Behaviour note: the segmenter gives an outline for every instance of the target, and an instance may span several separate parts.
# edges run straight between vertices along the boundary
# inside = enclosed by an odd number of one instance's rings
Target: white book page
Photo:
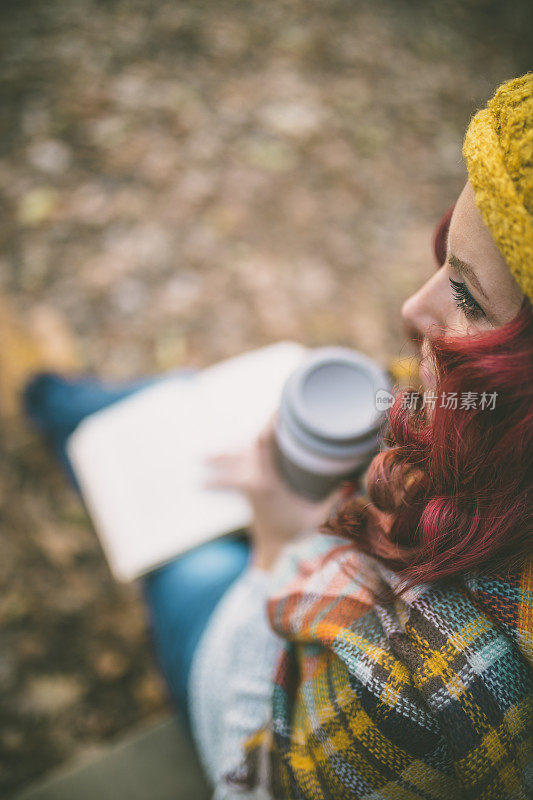
[[[239,450],[253,441],[277,407],[285,380],[307,352],[298,343],[282,342],[225,361],[188,377],[177,375],[166,379],[85,419],[68,440],[68,452],[85,500],[113,573],[118,580],[131,580],[203,541],[246,526],[250,521],[250,509],[246,499],[237,492],[204,488],[205,455]]]

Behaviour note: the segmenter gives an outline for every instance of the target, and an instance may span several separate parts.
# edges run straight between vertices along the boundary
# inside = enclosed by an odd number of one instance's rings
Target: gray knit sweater
[[[217,606],[196,649],[189,679],[189,692],[193,737],[205,769],[215,787],[214,799],[219,800],[227,797],[221,778],[240,763],[245,739],[265,722],[269,712],[273,674],[282,642],[272,630],[267,619],[266,604],[271,578],[269,573],[249,567],[231,587]]]

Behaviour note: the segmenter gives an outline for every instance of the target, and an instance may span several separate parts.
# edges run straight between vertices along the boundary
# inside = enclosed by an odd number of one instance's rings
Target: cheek
[[[472,320],[462,309],[458,308],[453,297],[448,307],[447,305],[445,322],[443,328],[443,333],[446,338],[450,338],[456,336],[467,336],[482,332],[492,327],[483,316]]]
[[[422,358],[419,368],[419,375],[420,381],[424,389],[434,389],[436,386],[436,375],[430,359],[428,358]]]
[[[447,311],[446,318],[443,328],[444,337],[463,336],[468,335],[472,330],[472,323],[468,320],[463,312],[457,308],[453,300],[450,307]]]

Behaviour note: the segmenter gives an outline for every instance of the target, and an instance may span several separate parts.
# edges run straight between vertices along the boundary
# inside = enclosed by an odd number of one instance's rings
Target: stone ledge
[[[208,800],[211,794],[191,743],[178,722],[171,718],[165,718],[159,722],[136,731],[113,743],[102,747],[101,751],[66,767],[38,782],[17,795],[13,800],[148,800]]]

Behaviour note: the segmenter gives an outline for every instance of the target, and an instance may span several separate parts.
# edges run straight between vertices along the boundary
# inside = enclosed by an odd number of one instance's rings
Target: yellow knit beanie
[[[470,182],[474,188],[477,206],[499,249],[525,295],[533,302],[533,72],[500,85],[486,107],[473,117],[467,130],[463,146],[463,153],[467,166]]]

